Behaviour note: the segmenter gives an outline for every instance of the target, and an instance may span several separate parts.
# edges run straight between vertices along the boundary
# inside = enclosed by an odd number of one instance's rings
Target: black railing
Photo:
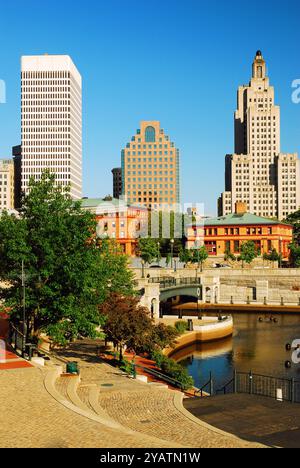
[[[24,358],[31,360],[33,356],[33,353],[37,351],[37,345],[31,342],[26,342],[26,336],[16,327],[10,322],[8,341],[10,345],[13,349],[16,354],[21,356]]]
[[[202,398],[204,395],[205,393],[205,396],[212,396],[214,391],[213,388],[213,384],[212,373],[210,373],[210,378],[208,382],[203,385],[200,389],[195,390],[195,394],[194,395]],[[205,389],[208,389],[209,391],[210,392],[206,392]]]
[[[159,278],[149,278],[149,283],[156,283],[160,284],[160,289],[164,289],[176,286],[182,286],[187,285],[185,286],[194,285],[201,285],[201,278],[189,278],[191,277],[185,278],[178,278],[180,279],[166,277],[163,277]]]
[[[12,347],[16,353],[21,355],[23,353],[23,349],[25,341],[25,337],[23,333],[19,330],[11,323],[10,322],[9,329],[9,334],[8,339],[9,343]]]
[[[295,403],[300,403],[300,381],[291,378],[291,379],[275,377],[252,373],[251,371],[248,373],[235,371],[232,379],[225,384],[224,386],[217,390],[217,394],[241,393],[269,397]]]
[[[184,388],[183,385],[178,381],[154,369],[149,368],[141,366],[142,365],[135,364],[135,366],[137,369],[141,369],[142,371],[151,375],[175,387],[180,388],[183,392]]]

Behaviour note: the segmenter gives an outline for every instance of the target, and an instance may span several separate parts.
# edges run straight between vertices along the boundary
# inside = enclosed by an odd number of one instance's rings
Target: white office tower
[[[274,88],[270,86],[266,71],[266,63],[262,56],[261,51],[257,51],[252,68],[252,77],[249,85],[238,87],[238,106],[235,116],[235,153],[226,156],[225,165],[225,190],[220,197],[218,209],[219,215],[226,215],[234,212],[236,202],[243,202],[247,204],[248,211],[259,216],[283,219],[300,208],[299,160],[296,153],[282,153],[280,146],[280,107],[275,105]]]
[[[46,55],[42,56],[23,56],[21,60],[21,77],[22,81],[21,88],[22,101],[21,105],[22,121],[22,191],[28,192],[28,184],[31,177],[38,181],[44,168],[48,168],[56,175],[56,183],[65,186],[70,185],[72,198],[77,199],[82,198],[82,82],[80,74],[69,56],[57,55]]]

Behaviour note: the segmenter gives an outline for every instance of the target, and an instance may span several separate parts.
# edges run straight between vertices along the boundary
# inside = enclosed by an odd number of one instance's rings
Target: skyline
[[[163,2],[157,18],[156,1],[152,2],[152,9],[133,1],[126,3],[115,0],[108,5],[103,2],[87,1],[84,9],[77,4],[70,11],[67,0],[54,12],[52,2],[47,2],[38,11],[28,7],[30,18],[21,1],[14,2],[21,14],[16,18],[14,8],[9,5],[2,8],[5,24],[1,32],[3,44],[12,25],[18,31],[19,17],[28,21],[29,26],[20,46],[18,36],[12,37],[0,54],[2,66],[0,78],[6,82],[7,103],[0,106],[0,158],[11,158],[11,147],[20,143],[20,55],[48,54],[69,54],[83,77],[83,137],[83,196],[96,197],[112,194],[112,168],[120,166],[122,149],[139,126],[141,120],[159,120],[164,130],[176,144],[181,154],[182,203],[205,203],[206,214],[216,214],[218,196],[224,185],[224,155],[233,152],[233,115],[236,108],[236,92],[239,85],[247,84],[251,75],[251,66],[256,50],[261,49],[267,62],[270,83],[275,89],[275,103],[281,107],[282,151],[300,152],[299,123],[300,106],[292,103],[292,82],[300,76],[297,60],[297,13],[299,7],[295,1],[287,2],[285,10],[276,3],[270,21],[252,37],[249,26],[257,19],[254,11],[243,17],[243,29],[240,23],[241,11],[230,17],[238,2],[232,0],[228,6],[220,5],[215,1],[200,8],[199,2]],[[40,28],[40,19],[47,14],[47,24]],[[181,27],[175,29],[171,19],[179,19]],[[70,15],[70,22],[64,22],[64,13]],[[208,23],[214,17],[213,29]],[[281,35],[274,35],[279,26]],[[74,36],[73,31],[77,28],[80,33]],[[245,41],[236,41],[241,36]]]

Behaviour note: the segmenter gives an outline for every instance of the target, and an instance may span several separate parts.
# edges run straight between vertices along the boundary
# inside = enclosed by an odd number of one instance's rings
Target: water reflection
[[[293,365],[291,369],[286,369],[284,365],[286,360],[291,360],[291,353],[285,350],[286,343],[290,343],[295,339],[300,339],[300,315],[276,315],[277,323],[270,321],[270,315],[244,314],[233,314],[234,324],[234,336],[214,343],[197,344],[176,352],[172,357],[183,364],[194,378],[196,386],[201,386],[208,380],[210,371],[212,372],[217,388],[225,384],[231,379],[234,369],[247,372],[251,370],[256,373],[300,379],[300,365]],[[259,323],[259,316],[264,320]]]

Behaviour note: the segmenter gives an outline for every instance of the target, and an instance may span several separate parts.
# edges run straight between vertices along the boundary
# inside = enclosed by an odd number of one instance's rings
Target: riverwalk
[[[183,394],[159,384],[148,384],[134,380],[118,370],[100,361],[97,355],[97,343],[93,341],[80,341],[63,350],[44,367],[34,367],[26,369],[13,369],[0,371],[0,394],[3,415],[0,428],[0,447],[91,447],[102,448],[114,447],[129,448],[139,447],[180,448],[195,447],[199,448],[210,447],[262,447],[257,442],[248,442],[200,421],[185,409],[182,404]],[[66,360],[76,360],[80,368],[80,378],[60,376],[61,359]]]

